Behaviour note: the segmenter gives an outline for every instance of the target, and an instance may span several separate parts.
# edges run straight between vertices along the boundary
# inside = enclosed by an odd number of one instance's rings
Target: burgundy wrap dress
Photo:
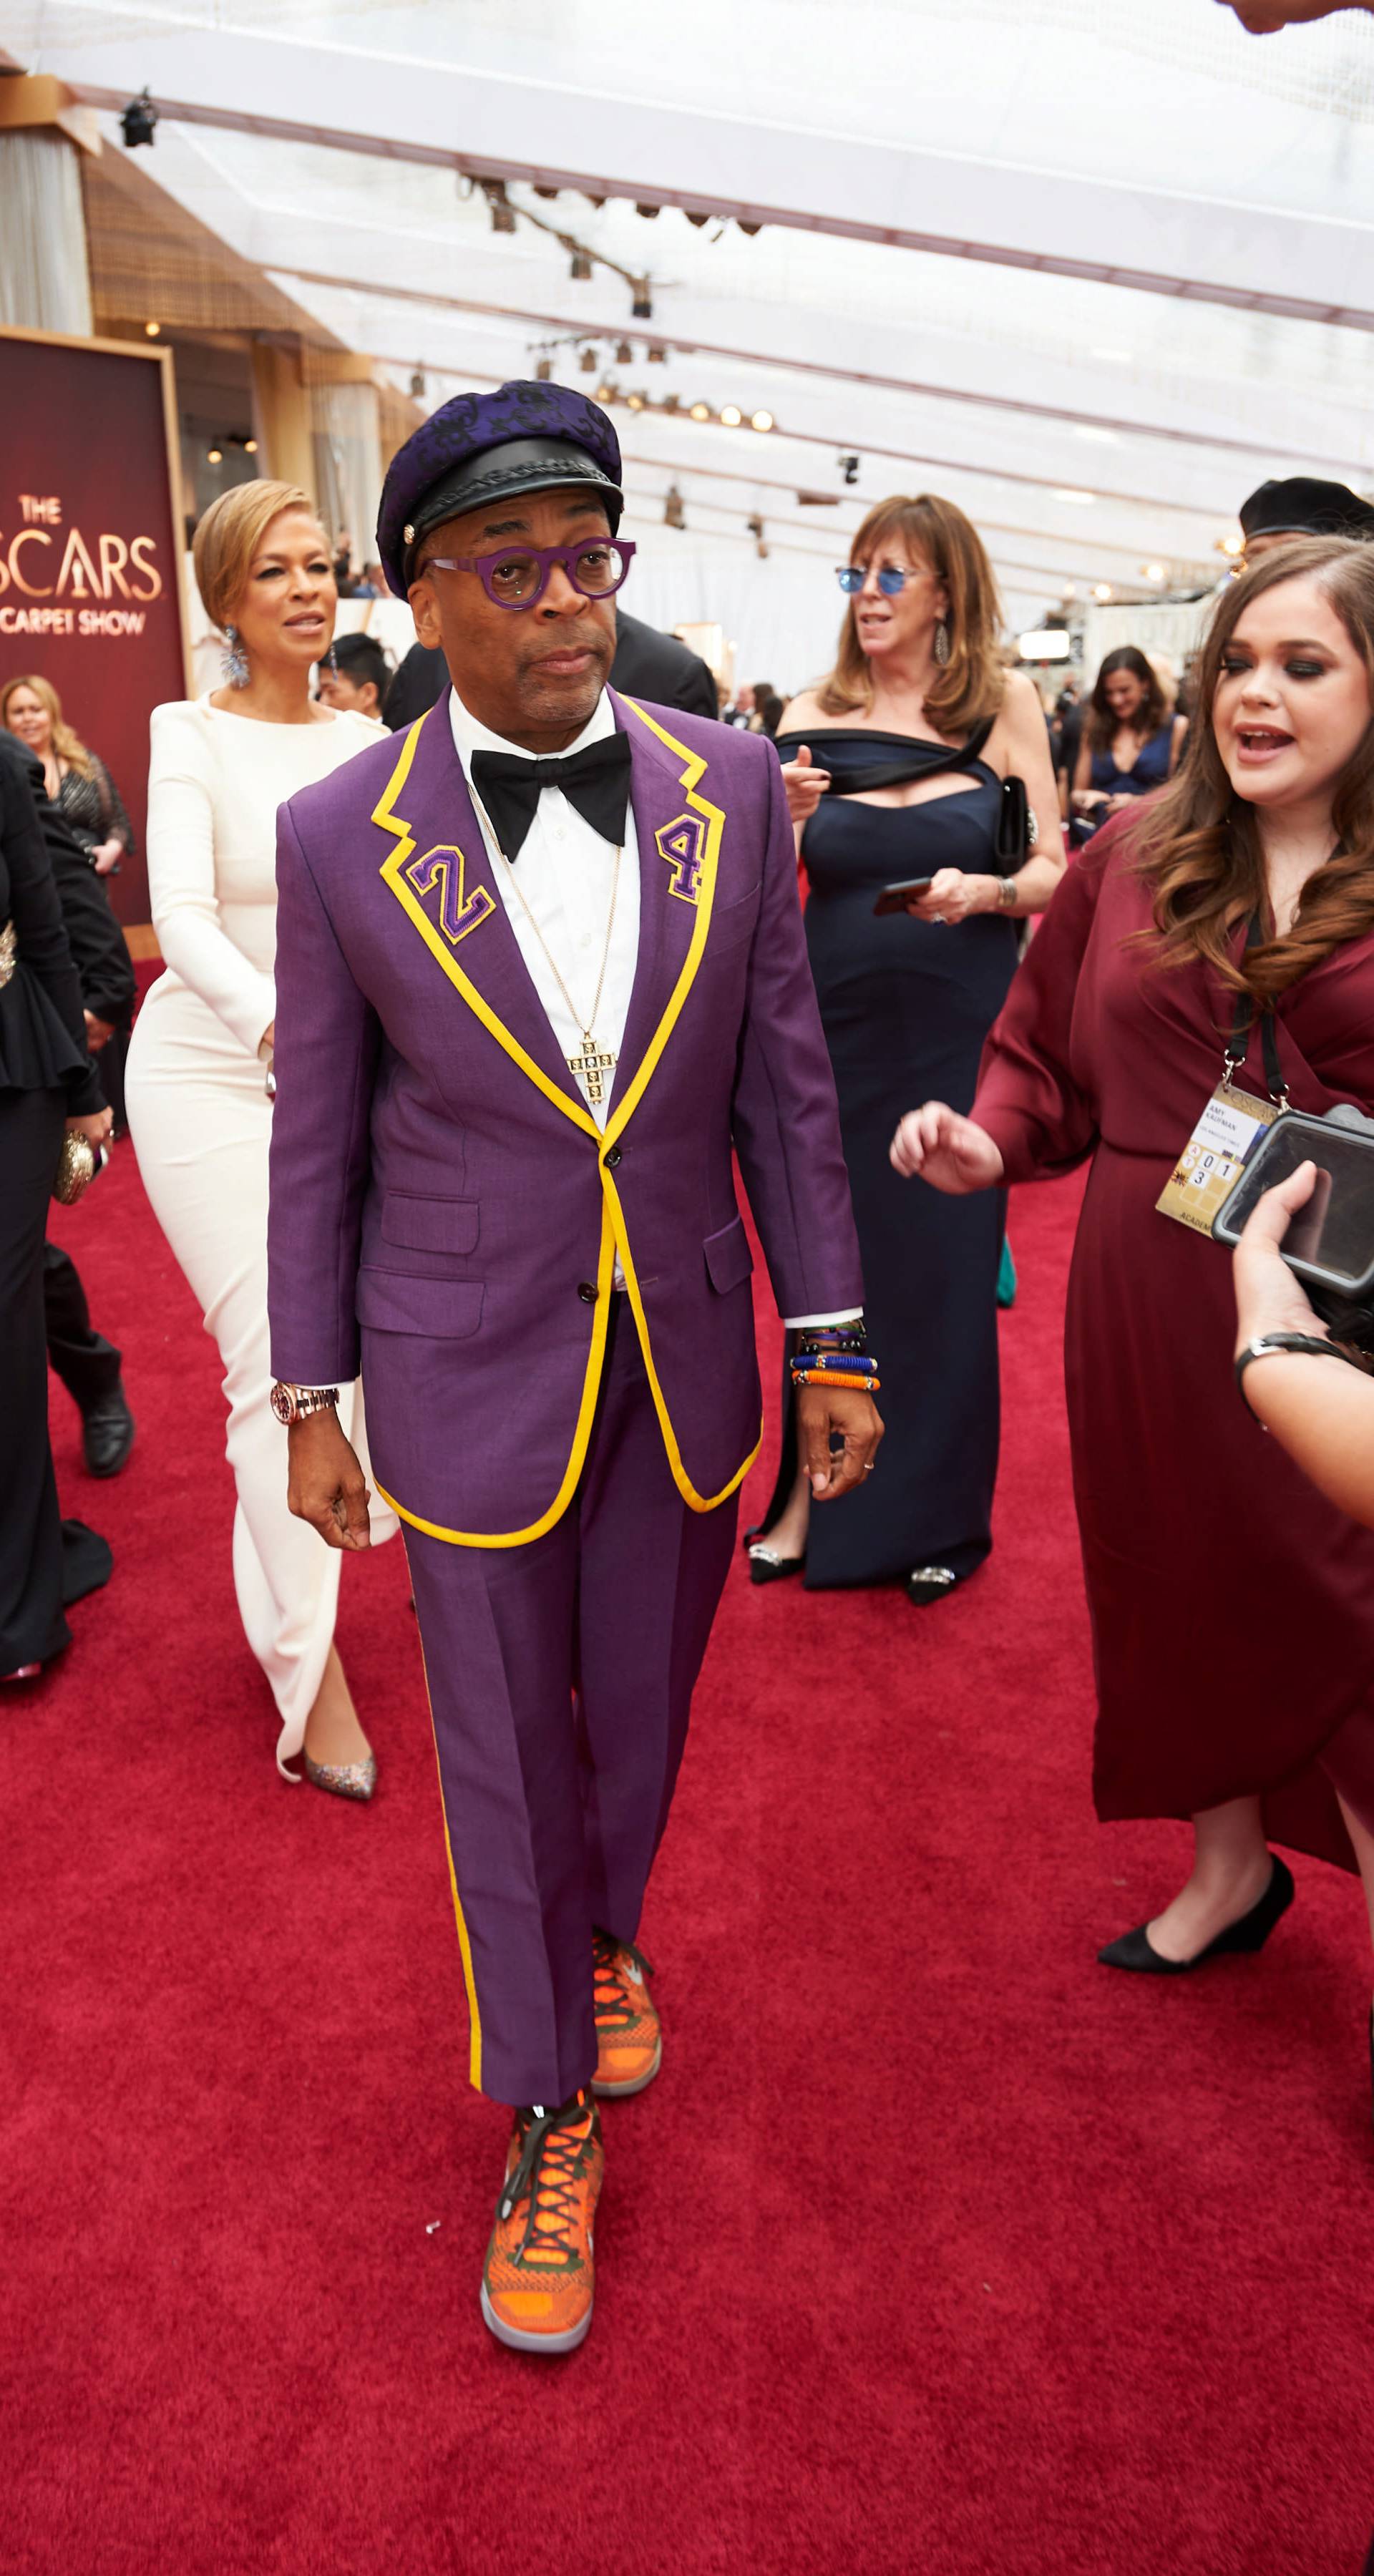
[[[1354,1858],[1335,1792],[1374,1828],[1374,1538],[1324,1499],[1248,1412],[1232,1381],[1235,1317],[1230,1256],[1222,1246],[1156,1211],[1156,1200],[1223,1069],[1224,1038],[1234,1026],[1235,999],[1202,964],[1160,969],[1157,941],[1133,945],[1132,934],[1152,929],[1151,897],[1131,861],[1135,817],[1109,824],[1065,875],[986,1045],[972,1117],[997,1141],[1010,1183],[1055,1176],[1092,1157],[1071,1271],[1066,1320],[1066,1379],[1076,1498],[1099,1693],[1093,1788],[1102,1819],[1186,1815],[1260,1792],[1273,1839],[1353,1868]],[[1276,1039],[1293,1107],[1321,1113],[1341,1101],[1374,1110],[1374,936],[1345,945],[1280,997]],[[1238,1085],[1266,1097],[1258,1024]]]

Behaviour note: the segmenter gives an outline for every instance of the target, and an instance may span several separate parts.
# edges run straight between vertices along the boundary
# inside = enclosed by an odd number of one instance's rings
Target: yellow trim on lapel
[[[632,698],[621,701],[684,765],[680,778],[688,806],[703,817],[707,826],[700,888],[692,937],[680,974],[653,1036],[622,1099],[616,1105],[606,1127],[604,1141],[608,1147],[618,1139],[635,1110],[659,1062],[698,971],[709,929],[725,818],[723,809],[695,791],[708,766],[705,756],[693,752],[670,734]]]
[[[512,1548],[535,1541],[553,1527],[570,1503],[585,1462],[600,1385],[608,1329],[615,1254],[614,1222],[609,1204],[604,1201],[591,1341],[572,1449],[559,1489],[546,1511],[532,1524],[509,1532],[492,1534],[461,1531],[434,1523],[409,1510],[374,1479],[376,1491],[404,1522],[433,1538],[453,1544],[492,1549]]]
[[[634,1316],[651,1393],[674,1483],[688,1506],[699,1513],[710,1512],[737,1490],[760,1452],[764,1428],[762,1416],[758,1440],[728,1482],[714,1495],[703,1497],[688,1477],[654,1364],[645,1309],[630,1250],[624,1216],[611,1175],[603,1167],[602,1176],[614,1237]]]
[[[495,1013],[457,961],[424,910],[403,872],[418,843],[406,820],[393,810],[409,773],[421,725],[428,719],[421,717],[408,729],[400,758],[370,818],[398,841],[383,863],[379,872],[448,978],[477,1017],[520,1070],[569,1120],[599,1143],[601,1132],[585,1107],[552,1081]]]

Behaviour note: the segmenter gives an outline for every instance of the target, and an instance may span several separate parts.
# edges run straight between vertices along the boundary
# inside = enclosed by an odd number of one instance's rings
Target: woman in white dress
[[[164,705],[153,712],[147,848],[153,919],[166,965],[135,1025],[126,1078],[129,1120],[148,1197],[221,1352],[228,1405],[227,1452],[237,1485],[232,1565],[243,1627],[274,1694],[280,1721],[278,1768],[300,1756],[313,1783],[351,1798],[371,1797],[376,1769],[333,1642],[341,1558],[287,1510],[286,1437],[271,1413],[266,1248],[276,906],[275,825],[278,804],[346,761],[382,731],[371,719],[318,706],[310,697],[310,670],[330,649],[337,594],[327,541],[306,493],[283,483],[258,480],[222,494],[203,517],[194,540],[195,573],[207,611],[229,639],[228,684],[197,700]],[[338,1418],[363,1460],[360,1392],[341,1389]],[[391,1536],[396,1521],[374,1505],[373,1537]]]

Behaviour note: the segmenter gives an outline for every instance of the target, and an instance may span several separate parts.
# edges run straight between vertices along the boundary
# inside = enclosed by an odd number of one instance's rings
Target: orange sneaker
[[[487,2326],[502,2343],[515,2349],[555,2356],[573,2351],[584,2340],[592,2321],[594,2282],[592,2225],[605,2167],[596,2103],[582,2090],[560,2109],[531,2108],[517,2111],[507,2159],[507,2170],[483,2272],[481,2308]]]
[[[620,2097],[636,2094],[646,2088],[658,2073],[662,2057],[662,2028],[646,1982],[652,1966],[638,1949],[596,1929],[593,1934],[594,2008],[598,2045],[598,2063],[591,2090],[600,2097]]]

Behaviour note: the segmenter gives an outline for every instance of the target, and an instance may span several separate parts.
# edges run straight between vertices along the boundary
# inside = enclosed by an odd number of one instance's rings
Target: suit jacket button
[[[577,1292],[581,1300],[588,1305],[595,1303],[598,1292],[596,1284],[587,1280],[579,1283]]]
[[[607,1151],[604,1159],[607,1165],[612,1168],[618,1167],[622,1159],[622,1149],[617,1145],[612,1145]]]

